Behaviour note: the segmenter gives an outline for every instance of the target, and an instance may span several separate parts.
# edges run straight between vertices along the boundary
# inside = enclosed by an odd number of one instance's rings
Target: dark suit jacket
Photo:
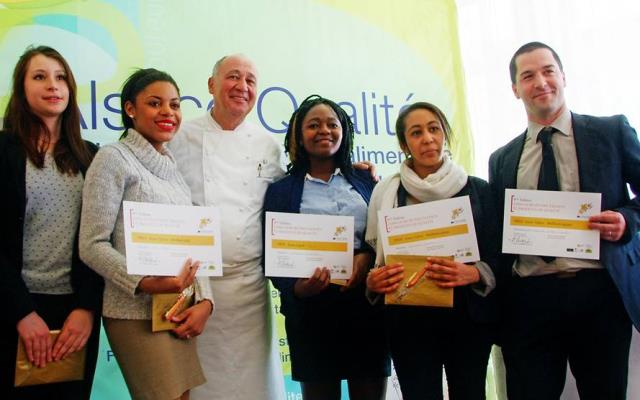
[[[0,186],[2,194],[0,198],[0,213],[1,217],[0,232],[0,304],[4,305],[4,318],[8,325],[14,326],[24,317],[35,309],[35,305],[23,279],[21,274],[23,255],[23,229],[26,200],[25,186],[26,154],[18,138],[14,135],[2,132],[0,136]],[[77,308],[82,308],[94,311],[97,318],[101,314],[102,292],[103,283],[102,278],[80,261],[78,256],[77,237],[72,260],[71,281],[76,298]],[[98,147],[89,143],[91,149],[94,153]]]
[[[600,261],[609,272],[621,295],[627,310],[636,328],[640,329],[640,202],[637,196],[640,190],[640,144],[636,133],[624,116],[596,117],[572,113],[572,125],[574,133],[579,172],[580,191],[602,193],[602,209],[620,212],[624,216],[626,223],[626,230],[622,238],[617,242],[601,241]],[[504,209],[504,189],[517,187],[517,170],[526,136],[526,131],[492,154],[489,163],[489,179],[500,215]],[[501,261],[507,265],[512,265],[516,255],[505,254]],[[630,199],[627,188],[628,183],[636,197]]]

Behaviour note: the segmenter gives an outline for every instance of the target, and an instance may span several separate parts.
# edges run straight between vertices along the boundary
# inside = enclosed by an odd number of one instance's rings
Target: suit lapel
[[[526,129],[525,132],[512,142],[512,148],[505,151],[504,161],[502,175],[503,173],[503,180],[505,188],[517,188],[517,179],[518,167],[524,146],[526,135]]]
[[[599,133],[590,128],[588,120],[583,116],[572,113],[572,125],[575,143],[578,166],[580,187],[580,191],[585,192],[596,192],[600,191],[598,183],[600,174],[599,170],[600,160],[600,152],[598,148],[600,141],[598,137]]]

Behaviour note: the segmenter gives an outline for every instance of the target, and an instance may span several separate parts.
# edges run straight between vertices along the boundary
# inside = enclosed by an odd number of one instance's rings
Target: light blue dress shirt
[[[305,176],[305,180],[300,208],[300,213],[306,214],[329,215],[354,216],[354,229],[355,233],[354,244],[354,249],[360,249],[363,242],[367,216],[367,205],[362,197],[345,178],[338,167],[335,173],[331,176],[328,182],[313,177],[308,174]]]

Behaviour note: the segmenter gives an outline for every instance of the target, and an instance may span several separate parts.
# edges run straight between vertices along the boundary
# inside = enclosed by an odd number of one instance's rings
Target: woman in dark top
[[[493,337],[493,324],[497,319],[497,305],[494,290],[499,275],[495,269],[498,250],[497,222],[489,185],[484,181],[468,174],[448,157],[446,148],[453,138],[451,130],[444,114],[433,104],[418,102],[401,111],[396,124],[397,137],[401,148],[407,156],[399,173],[387,178],[375,188],[369,207],[367,241],[377,247],[376,268],[367,276],[367,288],[372,298],[377,299],[383,294],[395,291],[403,277],[403,267],[399,265],[385,265],[382,244],[377,239],[377,214],[379,210],[468,195],[470,199],[481,261],[469,264],[434,257],[428,261],[426,276],[442,287],[454,289],[454,308],[444,308],[393,305],[385,307],[386,325],[391,355],[404,399],[443,399],[442,368],[446,371],[450,399],[485,399],[486,370]]]
[[[369,172],[353,170],[350,158],[353,140],[353,126],[346,112],[333,101],[314,95],[305,99],[291,118],[285,141],[285,148],[291,160],[287,176],[269,186],[265,196],[264,211],[355,216],[355,250],[353,275],[344,288],[330,282],[330,271],[326,268],[318,267],[309,279],[271,278],[274,286],[280,290],[282,306],[291,357],[293,379],[301,382],[304,400],[341,398],[341,379],[347,379],[350,399],[383,399],[390,368],[383,333],[379,328],[382,323],[380,308],[369,305],[364,296],[364,280],[373,260],[372,250],[363,242],[367,206],[374,184]]]
[[[4,130],[0,135],[0,183],[3,187],[0,205],[2,220],[0,227],[0,303],[4,305],[4,315],[0,327],[3,337],[0,347],[0,391],[5,399],[89,399],[97,357],[103,280],[78,259],[77,234],[79,222],[83,176],[96,150],[95,146],[82,140],[80,132],[80,114],[76,99],[76,84],[68,64],[55,49],[41,46],[28,49],[20,58],[14,70],[12,91],[4,116]],[[39,368],[87,347],[84,380],[14,388],[14,376],[18,338],[23,342],[29,360]],[[62,330],[56,340],[51,340],[49,330]]]

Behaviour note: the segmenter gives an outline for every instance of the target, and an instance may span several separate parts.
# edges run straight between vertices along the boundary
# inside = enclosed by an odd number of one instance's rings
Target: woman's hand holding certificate
[[[341,287],[341,291],[349,290],[356,287],[365,282],[367,274],[368,267],[372,264],[372,254],[367,252],[363,252],[358,254],[354,255],[353,260],[353,268],[351,276],[346,282],[345,286]]]
[[[179,293],[192,284],[196,274],[200,265],[199,261],[193,261],[189,257],[185,262],[179,274],[175,277],[167,276],[146,276],[139,281],[138,285],[138,289],[143,292],[148,294],[161,293]]]
[[[301,278],[297,280],[294,286],[294,293],[296,297],[301,298],[311,297],[320,293],[326,289],[330,283],[331,278],[329,269],[325,267],[317,267],[310,278]]]

